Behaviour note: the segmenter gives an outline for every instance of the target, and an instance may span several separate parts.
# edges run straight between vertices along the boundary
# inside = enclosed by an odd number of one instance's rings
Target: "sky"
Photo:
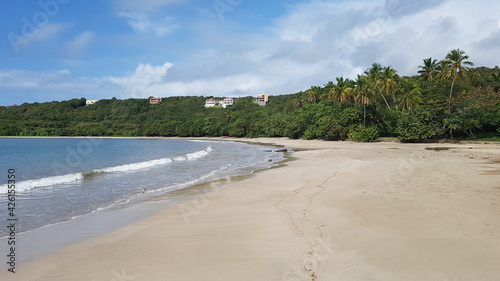
[[[255,96],[262,93],[271,95],[290,94],[332,81],[337,77],[353,78],[362,73],[374,62],[395,68],[400,75],[415,75],[424,58],[443,59],[450,50],[459,48],[465,51],[476,66],[494,67],[500,64],[500,2],[496,0],[308,0],[32,0],[1,0],[0,8],[0,105],[68,100],[73,98],[102,99],[115,97],[119,99],[196,95],[224,97]]]

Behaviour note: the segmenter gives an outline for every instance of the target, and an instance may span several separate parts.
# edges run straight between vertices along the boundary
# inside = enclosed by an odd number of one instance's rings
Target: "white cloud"
[[[119,98],[180,95],[246,96],[260,93],[279,94],[292,93],[306,89],[312,85],[320,85],[341,76],[353,78],[375,62],[394,67],[403,75],[415,75],[423,59],[431,56],[440,60],[452,49],[463,48],[476,64],[490,66],[498,65],[500,24],[496,0],[423,0],[418,2],[400,0],[322,1],[309,2],[291,6],[286,14],[265,28],[272,31],[268,33],[235,33],[237,22],[215,22],[202,18],[194,20],[184,28],[189,29],[190,47],[183,55],[183,60],[160,65],[140,64],[127,75],[120,77],[76,78],[69,74],[51,73],[49,77],[42,73],[29,73],[15,79],[7,75],[13,73],[0,73],[0,90],[8,85],[40,90],[75,93],[77,97],[84,95],[97,99],[115,96]],[[172,19],[158,20],[145,13],[121,13],[136,32],[151,33],[161,36],[172,32]],[[80,34],[74,41],[76,46],[85,46],[93,36]],[[144,4],[150,7],[173,4],[179,1],[151,1]],[[162,52],[159,57],[169,55]],[[184,48],[173,43],[179,49]]]
[[[96,81],[93,79],[74,77],[68,69],[60,69],[62,70],[38,72],[37,71],[15,70],[8,70],[0,71],[0,90],[5,94],[2,94],[1,105],[7,105],[11,103],[38,102],[44,102],[54,100],[65,100],[73,98],[77,98],[94,93],[97,87]]]
[[[151,88],[153,94],[162,96],[169,95],[167,96],[184,95],[188,94],[193,95],[206,95],[225,96],[240,95],[257,91],[261,86],[262,81],[258,76],[250,74],[242,74],[240,75],[236,75],[223,77],[216,79],[200,79],[193,81],[168,81],[152,89]]]
[[[138,97],[147,95],[151,90],[158,87],[164,80],[166,76],[169,69],[173,67],[173,64],[167,62],[162,65],[158,66],[154,66],[150,64],[140,64],[132,75],[124,77],[108,77],[105,79],[121,87],[128,97]]]
[[[32,25],[25,25],[22,30],[22,33],[17,34],[12,32],[7,34],[8,39],[12,47],[16,53],[28,47],[36,42],[42,42],[47,41],[53,39],[57,37],[63,32],[73,27],[70,23],[48,23],[38,26]]]
[[[171,33],[173,31],[179,27],[179,24],[174,22],[175,19],[171,17],[165,17],[157,19],[153,19],[148,15],[144,13],[119,13],[119,17],[124,17],[128,19],[127,22],[131,26],[133,30],[143,33],[153,33],[161,37]]]
[[[0,78],[2,82],[2,88],[15,88],[36,89],[46,87],[52,85],[56,85],[70,75],[70,71],[66,69],[56,71],[40,72],[29,71],[23,70],[18,70],[0,71]]]
[[[353,70],[367,68],[373,62],[378,62],[395,67],[403,74],[410,75],[415,74],[422,59],[431,56],[442,59],[450,49],[460,48],[465,49],[472,58],[478,58],[481,65],[489,62],[480,56],[485,52],[474,47],[476,43],[491,35],[497,23],[489,21],[488,32],[476,32],[480,29],[484,29],[482,22],[486,18],[499,19],[496,10],[489,8],[499,4],[492,0],[469,2],[464,0],[446,1],[413,1],[389,0],[387,1],[345,1],[341,2],[315,1],[294,6],[290,13],[276,22],[276,33],[282,41],[287,41],[287,46],[280,45],[275,50],[275,55],[294,61],[302,60],[312,62],[323,60],[331,62],[330,69],[318,69],[317,77],[332,80],[333,76],[325,77],[325,73],[341,76],[352,76]],[[343,68],[336,66],[343,63]]]
[[[203,36],[207,38],[226,38],[218,48],[211,46],[215,51],[198,53],[188,66],[179,64],[175,67],[183,70],[184,76],[180,75],[173,69],[170,77],[188,81],[176,84],[176,93],[203,94],[203,90],[209,92],[221,91],[221,95],[236,94],[240,95],[267,92],[274,94],[292,93],[331,81],[340,76],[354,78],[375,62],[393,66],[403,75],[415,75],[423,59],[432,56],[440,60],[452,49],[463,48],[478,65],[494,66],[496,57],[492,54],[499,49],[495,44],[499,30],[497,10],[490,8],[498,5],[496,0],[484,0],[473,2],[462,0],[424,0],[419,2],[398,0],[378,1],[313,1],[292,6],[286,15],[276,20],[272,27],[273,35],[236,35],[217,30],[212,30],[213,34],[203,29]],[[252,81],[251,87],[238,87],[246,84],[242,81]],[[192,85],[205,85],[198,88]],[[485,25],[485,18],[490,20]]]
[[[72,28],[72,25],[68,23],[48,23],[50,24],[43,25],[33,32],[33,41],[43,41],[53,37],[57,36],[64,31],[69,29]]]
[[[169,69],[174,65],[170,63],[166,63],[162,65],[156,66],[149,64],[140,64],[136,69],[134,73],[128,76],[118,77],[104,77],[100,78],[80,77],[76,77],[67,69],[63,69],[55,71],[43,71],[43,72],[20,70],[8,70],[0,71],[0,90],[4,93],[0,102],[3,106],[8,104],[4,100],[22,100],[17,103],[27,102],[69,99],[77,97],[85,97],[91,99],[98,99],[115,97],[122,98],[139,97],[146,98],[162,85]]]
[[[354,1],[338,3],[323,1],[315,1],[308,3],[299,4],[293,7],[288,15],[277,20],[274,30],[282,40],[312,43],[320,36],[324,36],[325,32],[329,32],[331,37],[334,37],[340,33],[346,31],[345,29],[350,27],[357,22],[365,20],[361,17],[349,17],[348,14],[352,15],[360,11],[371,9],[376,6],[378,1],[362,2]]]
[[[67,55],[68,56],[72,58],[79,57],[85,53],[91,43],[94,41],[95,37],[95,33],[92,31],[86,31],[79,34],[72,40],[66,43],[65,47]]]

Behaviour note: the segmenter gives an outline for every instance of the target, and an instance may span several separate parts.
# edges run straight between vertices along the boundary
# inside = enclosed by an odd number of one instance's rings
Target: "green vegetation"
[[[441,61],[432,58],[424,59],[416,77],[400,77],[395,69],[375,63],[354,80],[341,77],[322,86],[313,86],[304,92],[270,97],[268,106],[258,106],[254,97],[237,98],[233,106],[226,108],[204,108],[205,100],[209,97],[196,97],[192,96],[164,98],[160,105],[150,105],[148,99],[137,99],[119,100],[115,98],[102,100],[94,105],[85,106],[86,100],[82,98],[59,102],[23,104],[18,107],[0,107],[0,135],[5,136],[172,136],[189,137],[218,136],[243,137],[282,137],[332,140],[375,141],[379,138],[397,138],[402,141],[412,142],[445,138],[495,140],[500,140],[500,68],[473,68],[468,56],[461,49],[453,50]]]

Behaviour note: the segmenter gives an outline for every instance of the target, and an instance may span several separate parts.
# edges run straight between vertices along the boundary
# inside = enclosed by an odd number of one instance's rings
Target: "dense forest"
[[[217,136],[244,137],[281,137],[334,140],[374,141],[382,137],[391,137],[407,142],[454,138],[465,139],[500,140],[500,68],[475,67],[464,51],[457,49],[451,51],[443,60],[437,60],[432,58],[424,59],[415,77],[400,77],[395,69],[375,63],[353,80],[340,77],[321,86],[315,86],[295,94],[270,96],[267,106],[259,106],[254,97],[236,98],[233,107],[204,108],[206,97],[190,96],[164,98],[160,104],[150,104],[148,99],[105,99],[87,107],[85,98],[68,100],[70,101],[25,104],[15,107],[0,107],[0,135],[5,136],[169,136],[192,137]]]

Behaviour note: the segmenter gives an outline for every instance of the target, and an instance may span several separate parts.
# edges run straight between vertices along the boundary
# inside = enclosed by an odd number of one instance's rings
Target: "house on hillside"
[[[205,106],[206,108],[211,107],[215,107],[218,103],[215,99],[211,98],[210,98],[206,100]]]
[[[86,106],[93,105],[97,103],[99,101],[97,100],[86,100]]]
[[[206,108],[213,107],[220,105],[224,108],[228,108],[226,107],[231,106],[234,104],[234,99],[232,98],[225,98],[222,100],[217,100],[213,98],[210,98],[206,100],[205,105]]]
[[[264,106],[268,103],[268,99],[269,99],[267,94],[262,94],[257,97],[257,102],[260,106]]]
[[[151,105],[156,104],[160,104],[162,102],[162,98],[156,97],[150,97],[150,103]]]
[[[234,103],[234,99],[232,98],[224,98],[222,102],[221,103],[224,109],[225,108],[229,106],[232,106]]]

